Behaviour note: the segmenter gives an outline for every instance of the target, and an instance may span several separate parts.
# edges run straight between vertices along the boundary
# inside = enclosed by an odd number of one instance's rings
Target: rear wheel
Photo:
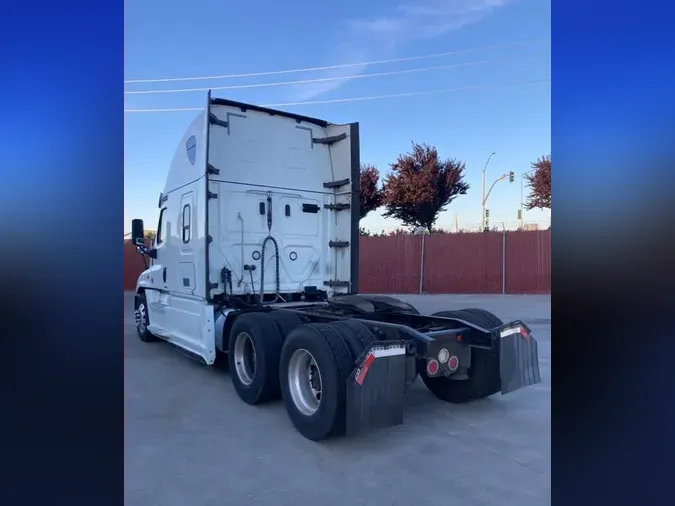
[[[278,399],[280,394],[278,367],[282,343],[282,337],[271,316],[266,313],[257,312],[243,314],[236,319],[231,329],[228,350],[229,369],[234,387],[241,400],[250,405],[254,405]]]
[[[473,315],[473,318],[480,319],[483,323],[481,326],[488,329],[494,328],[503,325],[503,321],[492,313],[486,310],[478,308],[469,308],[461,310],[462,313]],[[465,320],[477,325],[479,324],[465,318]]]
[[[345,433],[346,380],[353,367],[352,353],[340,334],[332,324],[317,323],[301,325],[293,330],[286,339],[281,354],[279,375],[282,395],[286,410],[291,421],[298,432],[308,439],[317,441]]]
[[[347,319],[330,324],[340,335],[349,348],[355,362],[364,351],[376,338],[374,334],[363,324],[357,321]]]
[[[302,322],[297,314],[288,310],[275,310],[269,313],[269,314],[281,334],[283,342],[291,332],[291,331],[302,324]]]
[[[489,396],[499,391],[500,387],[499,370],[499,357],[496,349],[488,350],[473,348],[471,352],[471,365],[467,372],[468,379],[458,380],[445,377],[429,377],[426,372],[426,368],[422,366],[418,367],[420,376],[427,387],[435,396],[447,402],[456,403],[462,403]],[[502,325],[502,321],[495,315],[485,310],[472,308],[455,311],[444,311],[433,314],[434,316],[449,317],[461,319],[484,328],[489,329]]]

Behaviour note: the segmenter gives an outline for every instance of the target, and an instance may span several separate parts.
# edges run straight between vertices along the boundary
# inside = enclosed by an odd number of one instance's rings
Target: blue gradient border
[[[554,164],[553,191],[556,209],[553,215],[553,322],[552,465],[552,504],[625,504],[662,502],[670,489],[663,462],[671,461],[662,438],[673,428],[675,395],[668,357],[675,351],[667,300],[671,300],[675,252],[673,217],[675,107],[673,98],[672,15],[664,2],[626,2],[555,0],[552,11],[552,159]]]
[[[123,500],[123,312],[122,282],[123,184],[123,5],[78,2],[67,4],[10,4],[3,7],[3,64],[2,123],[5,127],[0,142],[4,180],[0,192],[3,243],[0,274],[6,359],[3,364],[3,456],[12,463],[0,495],[2,505],[60,500],[69,504],[120,504]],[[672,17],[666,4],[555,0],[552,12],[552,156],[555,160],[554,267],[554,357],[552,503],[661,503],[668,483],[662,461],[670,462],[665,436],[673,425],[672,337],[670,320],[675,242],[673,238],[673,117]]]
[[[124,407],[123,402],[123,261],[122,242],[124,138],[123,95],[123,3],[80,2],[42,3],[14,2],[3,6],[1,40],[2,50],[1,136],[3,183],[0,187],[0,207],[3,245],[0,266],[3,317],[3,341],[8,345],[3,366],[3,457],[9,464],[0,492],[1,504],[47,504],[56,501],[72,504],[123,504]]]

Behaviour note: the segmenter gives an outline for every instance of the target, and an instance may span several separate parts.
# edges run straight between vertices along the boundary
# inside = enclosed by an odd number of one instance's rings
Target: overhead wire
[[[192,92],[214,90],[229,90],[259,88],[295,85],[358,79],[378,77],[431,71],[493,63],[491,60],[477,61],[447,65],[383,72],[364,74],[356,74],[352,75],[310,79],[278,82],[237,85],[192,88],[157,90],[124,91],[124,95],[153,94]]]
[[[510,83],[477,85],[453,88],[447,88],[414,92],[355,97],[332,99],[316,100],[312,100],[293,102],[262,104],[263,107],[284,107],[325,104],[343,103],[386,99],[418,96],[485,89],[517,86],[536,83],[549,82],[551,78],[542,78]],[[149,113],[172,112],[199,111],[203,111],[204,107],[189,108],[166,108],[144,109],[125,109],[124,113]]]
[[[482,48],[465,49],[446,52],[390,59],[374,60],[362,62],[310,67],[258,72],[202,76],[164,78],[138,79],[131,79],[123,81],[125,84],[138,83],[148,83],[171,82],[229,79],[265,76],[295,73],[320,71],[392,63],[430,59],[469,53],[516,47],[541,43],[549,41],[549,39],[536,39],[516,43],[495,45]]]

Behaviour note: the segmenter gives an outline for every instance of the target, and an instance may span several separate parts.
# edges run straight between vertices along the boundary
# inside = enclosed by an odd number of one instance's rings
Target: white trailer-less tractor
[[[540,382],[537,345],[526,324],[520,321],[506,323],[483,309],[448,310],[424,317],[414,307],[393,297],[358,294],[360,170],[358,123],[335,125],[322,120],[213,97],[209,93],[205,109],[191,124],[176,150],[159,203],[160,215],[154,247],[145,246],[142,220],[132,220],[132,238],[139,252],[152,259],[152,265],[139,276],[135,298],[135,320],[141,341],[166,340],[211,366],[217,360],[227,360],[234,388],[243,402],[254,405],[282,398],[293,426],[304,436],[313,440],[402,424],[404,394],[418,375],[433,394],[446,402],[461,403],[496,394],[505,393]]]

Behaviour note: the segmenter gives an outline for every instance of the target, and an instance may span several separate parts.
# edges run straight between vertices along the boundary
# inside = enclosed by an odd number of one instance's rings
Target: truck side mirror
[[[144,227],[143,220],[139,219],[132,219],[132,226],[131,239],[133,244],[137,246],[145,246]]]

